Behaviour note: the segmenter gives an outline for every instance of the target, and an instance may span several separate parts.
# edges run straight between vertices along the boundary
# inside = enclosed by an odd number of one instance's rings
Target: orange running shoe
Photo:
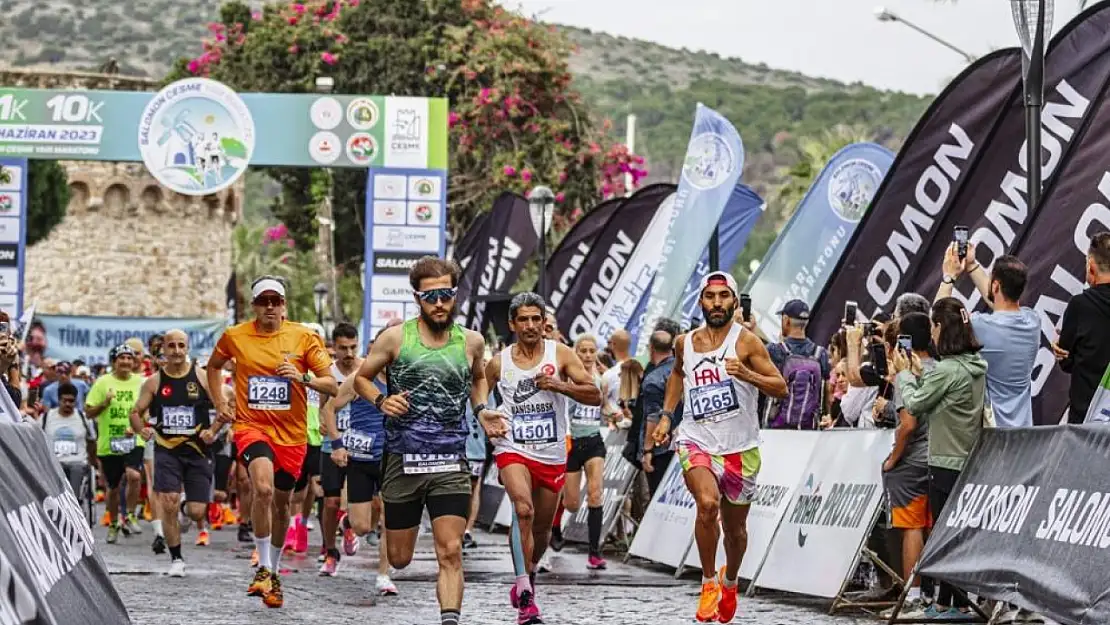
[[[106,510],[101,520],[101,525],[106,527],[111,525],[111,514]]]
[[[252,568],[257,568],[259,565],[260,557],[257,548],[253,550],[251,558],[251,562],[250,564]]]
[[[726,566],[722,566],[719,572],[718,581],[720,585],[720,597],[718,607],[718,621],[721,623],[727,623],[731,622],[735,615],[737,610],[738,596],[738,583],[734,584],[730,587],[725,582],[726,578],[725,573]]]
[[[237,524],[237,517],[235,513],[229,507],[225,506],[222,509],[222,519],[223,525],[233,525]]]
[[[268,591],[264,593],[262,597],[264,605],[270,608],[281,608],[284,602],[283,593],[281,586],[280,578],[278,574],[273,574],[271,577]]]
[[[106,496],[104,490],[97,490],[95,499],[96,503],[104,503]]]
[[[266,567],[260,567],[255,576],[247,591],[248,596],[253,596],[264,597],[270,590],[272,582],[276,577]]]
[[[147,522],[153,522],[153,517],[152,506],[148,503],[143,504],[143,519]]]
[[[210,536],[208,530],[201,530],[198,534],[195,544],[197,546],[208,546],[210,542]]]
[[[700,622],[713,622],[718,620],[718,607],[721,597],[721,589],[717,579],[703,583],[696,616],[696,620]]]

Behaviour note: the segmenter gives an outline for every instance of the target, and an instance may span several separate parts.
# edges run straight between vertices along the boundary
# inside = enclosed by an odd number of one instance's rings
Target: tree
[[[316,0],[267,5],[258,13],[239,1],[225,4],[200,57],[179,60],[167,81],[195,75],[217,79],[240,91],[312,92],[318,75],[332,76],[338,93],[395,94],[448,98],[450,105],[450,141],[449,228],[456,238],[505,189],[524,193],[534,184],[543,183],[557,188],[560,215],[592,207],[605,196],[624,193],[623,175],[627,172],[638,182],[645,174],[642,159],[605,140],[603,126],[597,123],[572,89],[566,60],[572,48],[562,35],[485,0],[381,0],[371,3],[354,0]],[[316,237],[315,209],[328,188],[322,171],[299,168],[267,168],[267,172],[284,187],[273,213],[288,226],[298,249],[311,249]],[[365,170],[335,170],[334,181],[337,256],[341,262],[361,260],[364,238]]]
[[[316,317],[313,287],[322,279],[311,252],[297,250],[285,225],[269,226],[258,224],[239,224],[233,232],[232,245],[232,263],[235,274],[239,277],[239,304],[250,303],[250,281],[264,275],[280,276],[286,283],[287,315],[293,321],[314,321]]]
[[[774,199],[778,209],[772,213],[776,218],[775,230],[778,231],[790,218],[818,175],[829,161],[841,149],[853,143],[870,141],[874,139],[867,130],[859,127],[838,125],[815,136],[802,137],[796,141],[798,160],[784,171],[785,180],[775,192]]]
[[[70,196],[66,172],[56,161],[40,160],[30,160],[29,164],[28,177],[27,228],[27,245],[32,245],[47,237],[54,227],[64,219]]]

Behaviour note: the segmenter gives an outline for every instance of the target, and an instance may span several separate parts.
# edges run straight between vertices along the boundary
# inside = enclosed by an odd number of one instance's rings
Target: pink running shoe
[[[336,576],[338,564],[338,560],[334,557],[327,555],[325,560],[319,571],[319,576],[325,576],[332,577]]]
[[[518,616],[517,625],[538,625],[543,623],[540,611],[533,599],[531,592],[526,591],[520,595],[519,600],[520,606],[518,610]]]
[[[293,551],[296,544],[296,540],[297,534],[295,525],[291,524],[287,529],[283,547],[284,553],[289,553]]]
[[[599,555],[590,554],[588,557],[587,568],[591,570],[603,570],[607,568],[607,561]]]
[[[308,524],[303,521],[299,521],[296,528],[294,550],[298,554],[304,554],[308,552],[309,534]]]
[[[353,556],[357,554],[361,542],[356,534],[351,530],[349,529],[343,532],[343,548],[345,556]]]

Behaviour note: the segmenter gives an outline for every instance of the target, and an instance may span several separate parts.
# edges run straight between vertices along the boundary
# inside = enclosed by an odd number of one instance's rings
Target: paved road
[[[364,547],[356,557],[343,559],[339,578],[321,578],[317,574],[318,531],[313,536],[312,557],[283,560],[283,566],[292,570],[284,577],[285,607],[279,611],[263,608],[259,599],[244,596],[253,573],[249,566],[250,547],[236,543],[234,529],[212,532],[212,545],[206,548],[193,547],[196,532],[188,534],[183,541],[189,576],[182,580],[165,577],[169,555],[154,556],[149,548],[153,533],[145,523],[143,534],[112,545],[104,544],[105,528],[96,528],[97,544],[112,574],[112,578],[136,625],[223,625],[230,623],[287,625],[307,623],[314,625],[345,625],[379,623],[422,625],[439,623],[434,586],[436,567],[430,537],[422,537],[411,566],[393,576],[401,594],[383,599],[375,596],[376,550]],[[698,591],[696,578],[676,581],[665,571],[611,561],[608,572],[590,572],[585,567],[585,555],[569,547],[553,557],[554,572],[540,575],[538,601],[548,623],[560,625],[624,625],[692,623]],[[481,547],[465,554],[466,586],[462,621],[470,625],[511,625],[517,616],[507,603],[512,568],[504,535],[477,535]],[[759,625],[855,625],[878,622],[870,619],[825,615],[826,604],[769,597],[741,598],[741,608],[734,622]]]

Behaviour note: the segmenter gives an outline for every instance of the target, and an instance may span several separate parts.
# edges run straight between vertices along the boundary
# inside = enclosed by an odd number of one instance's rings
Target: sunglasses
[[[280,306],[284,303],[284,299],[279,296],[260,296],[253,301],[253,304],[262,307],[276,307]]]
[[[416,291],[415,293],[420,300],[429,304],[435,304],[444,301],[449,301],[455,299],[457,292],[457,288],[438,288],[425,291]]]

